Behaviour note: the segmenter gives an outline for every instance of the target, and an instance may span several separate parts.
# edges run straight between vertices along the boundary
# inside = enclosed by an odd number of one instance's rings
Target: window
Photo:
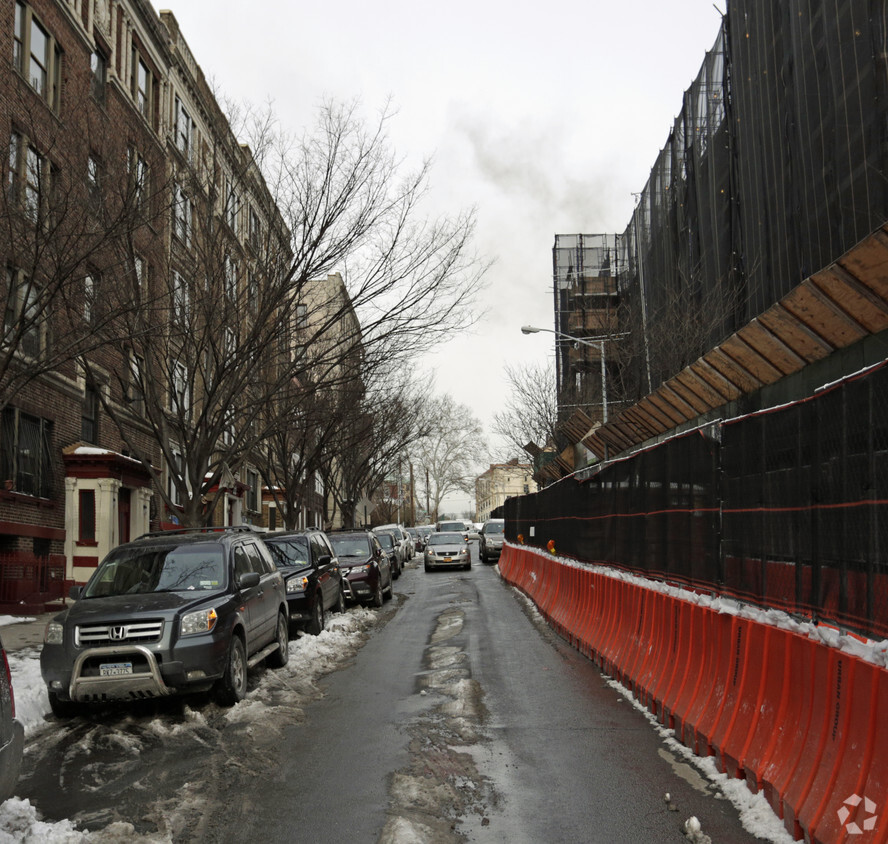
[[[173,228],[175,236],[186,246],[190,245],[192,221],[192,208],[191,203],[184,190],[181,186],[177,185],[174,190],[173,223]]]
[[[254,208],[250,208],[249,217],[249,241],[252,247],[257,250],[259,249],[261,242],[261,225],[259,217]]]
[[[259,287],[257,278],[255,272],[249,271],[247,281],[247,287],[248,305],[250,312],[254,315],[258,314],[259,302]]]
[[[95,311],[97,282],[96,275],[92,270],[84,276],[84,318],[88,323],[92,323],[96,316],[96,309]]]
[[[146,288],[147,274],[146,261],[140,256],[135,254],[133,268],[134,301],[138,302],[142,300]]]
[[[135,208],[140,211],[145,211],[147,207],[148,194],[150,173],[147,162],[141,154],[130,147],[128,154],[129,175],[131,180],[133,201]]]
[[[87,384],[85,388],[84,397],[82,407],[81,432],[81,440],[86,443],[95,444],[98,442],[99,396],[94,384]]]
[[[96,154],[91,153],[88,158],[87,165],[87,187],[90,197],[94,201],[98,201],[101,197],[102,175],[102,168],[101,161]]]
[[[175,99],[174,129],[175,135],[175,145],[188,161],[191,161],[192,153],[193,121],[188,111],[186,110],[178,96]]]
[[[7,290],[12,291],[7,298],[7,306],[4,318],[4,344],[18,344],[19,351],[32,358],[38,358],[44,350],[46,333],[44,315],[42,308],[40,288],[20,272],[12,268],[7,268]]]
[[[238,220],[240,209],[240,200],[236,189],[231,181],[229,181],[226,205],[226,219],[229,226],[236,235],[238,231]]]
[[[91,543],[95,541],[95,490],[79,490],[79,541]]]
[[[183,325],[187,325],[190,318],[190,291],[187,282],[179,272],[174,270],[173,273],[173,319]]]
[[[45,199],[50,195],[48,190],[52,172],[46,159],[20,133],[12,132],[10,139],[9,199],[11,203],[19,203],[26,216],[36,224],[43,208]]]
[[[257,472],[248,469],[246,472],[246,482],[248,489],[247,491],[246,502],[247,509],[252,512],[259,512],[259,476]]]
[[[91,93],[94,99],[101,104],[105,104],[105,92],[107,65],[107,60],[104,55],[96,50],[93,50],[90,57],[91,79]]]
[[[188,386],[189,382],[189,374],[186,365],[180,362],[175,362],[173,369],[172,394],[171,398],[172,404],[172,409],[186,415],[190,407],[190,399]]]
[[[297,304],[295,308],[295,312],[294,329],[298,331],[306,329],[308,326],[308,322],[307,305],[303,304]]]
[[[143,362],[141,357],[131,353],[129,357],[129,380],[127,397],[133,412],[139,415],[144,414],[144,396],[142,387],[143,367]]]
[[[273,531],[277,529],[277,509],[274,505],[270,505],[268,515],[269,526],[269,530]]]
[[[173,449],[171,453],[172,459],[172,463],[168,468],[168,492],[171,502],[176,506],[181,506],[181,498],[178,485],[176,481],[181,476],[182,472],[183,464],[181,452],[177,449]]]
[[[132,50],[132,61],[131,70],[132,74],[131,89],[139,111],[153,126],[153,76],[148,66],[140,54],[138,48],[134,46]]]
[[[61,87],[60,82],[61,53],[55,41],[33,13],[31,7],[22,2],[16,2],[14,24],[14,52],[13,59],[16,70],[27,79],[32,88],[56,111],[58,107]]]
[[[3,411],[0,438],[2,445],[0,452],[0,470],[4,480],[11,480],[14,490],[21,493],[50,499],[52,492],[52,452],[50,447],[52,422],[20,412],[17,408],[8,407]]]
[[[237,267],[236,263],[230,256],[226,255],[224,259],[224,274],[225,294],[234,301],[237,297]]]

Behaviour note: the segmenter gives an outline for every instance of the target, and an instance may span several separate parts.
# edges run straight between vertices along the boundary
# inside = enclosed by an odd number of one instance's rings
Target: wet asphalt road
[[[643,844],[686,840],[681,828],[686,818],[697,816],[714,844],[740,844],[756,840],[742,829],[732,806],[671,755],[643,715],[610,686],[594,666],[534,618],[523,599],[501,581],[494,568],[475,563],[471,571],[423,572],[419,557],[395,585],[395,599],[382,612],[384,621],[351,663],[323,682],[324,697],[305,708],[305,722],[286,728],[267,760],[266,777],[252,779],[229,813],[222,812],[207,825],[206,840],[223,841],[236,828],[240,840],[269,842],[486,842],[597,842]],[[669,791],[674,811],[663,801]]]

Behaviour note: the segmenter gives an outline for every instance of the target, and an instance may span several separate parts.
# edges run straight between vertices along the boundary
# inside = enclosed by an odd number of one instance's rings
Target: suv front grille
[[[75,644],[79,647],[93,647],[112,646],[122,643],[139,644],[152,643],[160,640],[163,632],[163,620],[143,622],[99,625],[84,625],[76,627],[75,638]]]

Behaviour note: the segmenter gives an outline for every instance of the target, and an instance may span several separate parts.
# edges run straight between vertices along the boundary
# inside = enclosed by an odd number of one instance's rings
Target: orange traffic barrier
[[[706,635],[707,625],[712,611],[691,603],[687,609],[690,616],[690,652],[688,656],[688,668],[682,685],[669,713],[670,721],[678,737],[683,737],[689,713],[702,688],[708,685],[709,677],[704,673],[708,650],[703,644],[707,642]]]
[[[692,640],[692,604],[679,600],[673,599],[673,610],[675,614],[673,659],[674,667],[671,673],[671,677],[663,692],[658,714],[661,721],[667,728],[674,728],[675,724],[674,710],[693,662],[693,652],[697,646]]]

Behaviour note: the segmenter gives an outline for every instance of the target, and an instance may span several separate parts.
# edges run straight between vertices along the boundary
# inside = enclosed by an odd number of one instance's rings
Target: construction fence
[[[609,566],[841,626],[873,638],[888,638],[888,365],[888,361],[822,389],[805,399],[726,421],[715,422],[617,460],[571,476],[536,493],[507,500],[504,508],[507,539],[544,549],[550,546],[558,555]]]

